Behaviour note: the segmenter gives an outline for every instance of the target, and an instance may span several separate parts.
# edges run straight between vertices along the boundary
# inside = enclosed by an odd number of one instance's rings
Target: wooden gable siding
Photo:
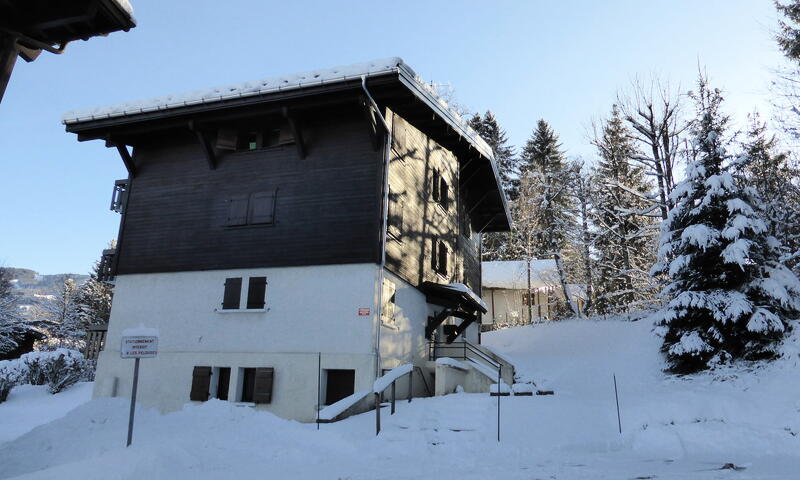
[[[195,136],[189,131],[177,131],[168,137],[154,138],[135,148],[136,177],[132,181],[119,249],[118,274],[261,267],[377,262],[379,258],[376,233],[379,229],[381,153],[373,150],[362,111],[341,108],[307,115],[301,124],[308,155],[302,160],[293,144],[261,150],[220,154],[215,171],[210,169]],[[238,195],[277,191],[274,224],[231,227],[227,225],[230,198]]]
[[[439,145],[397,114],[392,114],[393,143],[389,169],[390,193],[403,202],[403,223],[399,237],[389,235],[387,242],[387,268],[413,285],[419,285],[426,280],[440,283],[463,282],[480,292],[480,263],[476,244],[460,235],[459,213],[464,213],[459,190],[459,163],[453,153]],[[450,248],[447,277],[435,272],[432,267],[433,241],[437,238],[444,239]],[[432,198],[432,181],[434,169],[438,169],[449,185],[449,204],[446,210]]]

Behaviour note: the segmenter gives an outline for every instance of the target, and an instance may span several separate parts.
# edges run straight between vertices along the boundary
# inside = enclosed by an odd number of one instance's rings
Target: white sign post
[[[120,353],[122,358],[134,358],[135,362],[132,388],[127,439],[127,446],[131,446],[137,389],[138,385],[139,367],[140,358],[153,358],[157,356],[158,346],[158,331],[154,329],[141,328],[123,330],[122,336]]]

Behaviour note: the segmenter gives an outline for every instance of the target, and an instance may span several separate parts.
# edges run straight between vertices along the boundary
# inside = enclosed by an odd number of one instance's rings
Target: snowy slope
[[[458,394],[399,403],[396,416],[384,409],[382,435],[374,437],[374,412],[320,427],[282,420],[271,415],[216,400],[165,416],[149,409],[138,413],[133,447],[124,449],[128,402],[124,399],[93,400],[61,418],[0,447],[0,479],[26,474],[23,478],[250,478],[379,479],[433,478],[450,479],[531,479],[536,478],[581,479],[657,478],[662,479],[794,479],[800,460],[800,425],[799,338],[796,333],[785,348],[787,357],[767,367],[751,370],[742,367],[686,379],[672,378],[661,373],[660,340],[652,334],[652,324],[642,321],[573,321],[504,330],[484,335],[484,342],[517,362],[519,375],[555,392],[553,396],[501,397],[501,444],[496,441],[497,398],[482,394]],[[612,375],[616,373],[619,384],[623,434],[618,434]],[[729,462],[742,470],[720,469]],[[4,405],[0,405],[0,419],[5,415]]]
[[[0,444],[14,439],[28,432],[36,427],[50,422],[55,419],[62,417],[74,408],[90,400],[92,392],[92,383],[81,382],[56,395],[48,393],[47,386],[20,385],[12,389],[7,401],[0,405]]]

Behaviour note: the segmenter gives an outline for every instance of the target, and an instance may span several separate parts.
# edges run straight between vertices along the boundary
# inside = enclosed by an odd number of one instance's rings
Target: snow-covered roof
[[[480,136],[442,99],[438,96],[433,88],[419,77],[415,73],[400,57],[390,57],[382,59],[342,66],[315,70],[223,86],[180,93],[86,109],[69,111],[63,114],[62,121],[66,125],[109,118],[120,117],[156,111],[160,111],[239,98],[263,95],[276,92],[330,84],[366,77],[395,72],[403,74],[406,78],[411,80],[421,95],[427,96],[429,100],[439,106],[441,112],[460,127],[464,135],[476,144],[480,151],[486,156],[493,159],[492,150]]]
[[[112,0],[121,8],[132,18],[134,14],[134,11],[132,6],[129,0]]]
[[[482,262],[482,287],[487,288],[518,289],[528,289],[528,270],[526,260],[518,261],[492,261]],[[555,260],[547,259],[545,260],[534,260],[530,261],[531,277],[531,287],[536,288],[557,285],[559,281]]]

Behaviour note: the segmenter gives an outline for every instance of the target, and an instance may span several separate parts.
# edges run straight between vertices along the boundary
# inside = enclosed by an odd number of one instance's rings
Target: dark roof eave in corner
[[[398,66],[400,81],[418,98],[424,102],[452,127],[458,134],[472,145],[475,149],[490,165],[495,182],[497,192],[503,211],[502,215],[505,225],[501,221],[499,225],[494,220],[489,223],[494,225],[486,231],[510,231],[512,223],[508,201],[502,187],[498,170],[493,153],[483,141],[477,141],[472,137],[478,134],[474,132],[470,132],[460,120],[447,108],[443,107],[431,93],[421,86],[414,73],[407,68],[404,63]]]

